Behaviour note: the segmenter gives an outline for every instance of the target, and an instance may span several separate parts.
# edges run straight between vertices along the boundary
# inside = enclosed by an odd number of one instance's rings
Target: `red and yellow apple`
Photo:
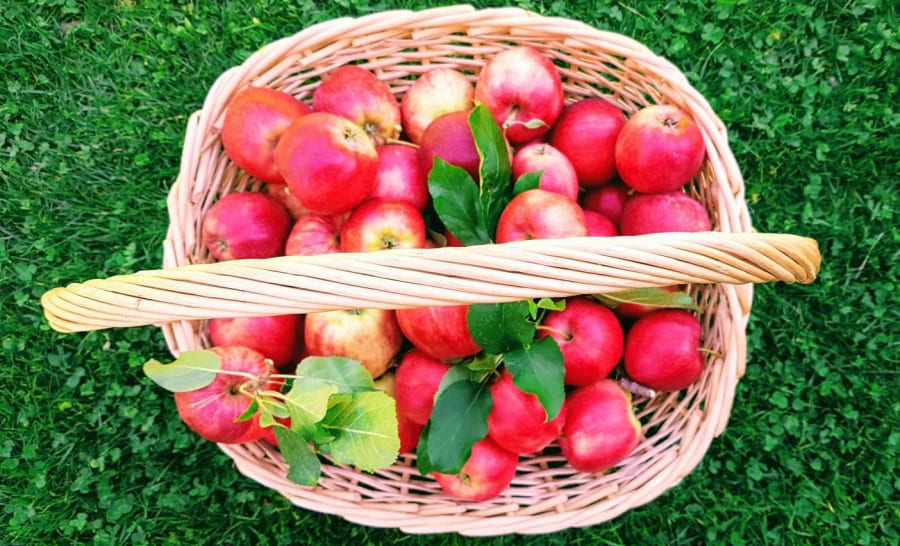
[[[279,315],[274,316],[223,318],[214,318],[209,321],[209,334],[211,343],[215,346],[243,346],[259,352],[272,361],[279,370],[297,362],[303,348],[303,315]]]
[[[490,386],[493,403],[492,408],[487,418],[488,434],[498,445],[514,453],[523,454],[533,453],[543,449],[559,436],[565,421],[565,404],[558,415],[548,421],[546,412],[536,395],[522,391],[513,381],[513,376],[505,370]]]
[[[631,395],[610,378],[577,388],[566,399],[567,414],[566,421],[560,441],[560,447],[563,455],[572,467],[583,472],[598,473],[603,472],[621,463],[639,444],[641,437],[641,422],[635,417],[631,401]]]
[[[395,356],[402,346],[403,338],[395,317],[394,311],[377,309],[354,309],[329,311],[306,314],[304,342],[308,356],[340,356],[350,358],[360,362],[375,379],[386,372]]]
[[[315,112],[300,118],[285,131],[275,149],[275,162],[287,184],[302,206],[317,214],[331,215],[349,211],[363,201],[373,191],[378,164],[378,155],[372,140],[358,125],[337,115],[324,112]]]
[[[402,144],[389,144],[377,148],[379,162],[375,182],[375,187],[369,197],[370,199],[377,198],[393,201],[407,201],[421,211],[425,210],[429,202],[429,195],[427,183],[427,176],[419,163],[417,148]]]
[[[455,498],[479,502],[488,500],[497,496],[509,486],[515,476],[518,459],[518,455],[499,446],[488,436],[473,445],[471,455],[457,474],[432,473],[435,479],[446,494]]]
[[[383,144],[398,137],[402,128],[401,113],[399,103],[388,86],[373,73],[356,65],[344,65],[330,72],[316,89],[313,95],[313,109],[318,112],[327,112],[344,117],[363,129],[373,140],[376,144]]]
[[[605,185],[613,179],[616,173],[615,158],[616,141],[625,122],[625,117],[621,110],[613,104],[603,98],[590,98],[578,101],[568,106],[560,115],[553,127],[549,142],[567,157],[572,163],[581,185],[588,188]]]
[[[697,174],[705,158],[705,146],[702,135],[694,120],[684,111],[673,105],[651,105],[640,110],[631,116],[623,127],[616,142],[615,153],[616,168],[622,180],[630,187],[641,193],[663,193],[679,190]]]
[[[458,111],[470,111],[473,107],[474,87],[467,77],[459,71],[444,67],[427,70],[408,89],[401,100],[401,111],[405,133],[413,143],[420,143],[425,130],[432,121],[445,114]]]
[[[343,213],[329,216],[314,214],[308,214],[302,217],[295,222],[288,236],[285,247],[285,255],[311,255],[341,252],[341,229],[350,213]]]
[[[701,203],[681,191],[655,194],[639,194],[631,196],[626,202],[622,212],[621,225],[621,235],[637,235],[668,232],[693,232],[708,231],[712,228],[709,215]]]
[[[468,305],[457,305],[455,306],[434,306],[396,310],[398,322],[404,335],[415,347],[434,358],[441,360],[450,360],[473,355],[482,351],[470,334],[467,323]]]
[[[214,258],[221,261],[237,259],[268,258],[282,255],[291,224],[289,214],[283,206],[270,196],[257,192],[235,192],[226,195],[215,202],[205,214],[201,227],[203,244]]]
[[[434,358],[417,349],[413,349],[404,355],[395,373],[393,393],[396,402],[397,412],[416,424],[423,426],[428,422],[433,408],[435,395],[444,376],[452,365]]]
[[[617,317],[611,310],[601,304],[584,297],[568,298],[565,307],[562,311],[549,311],[539,326],[538,337],[550,336],[555,339],[562,353],[565,370],[565,384],[578,386],[589,384],[605,378],[615,369],[623,355],[624,341],[624,333]]]
[[[547,132],[557,119],[564,106],[564,95],[559,71],[550,59],[538,50],[527,45],[504,50],[492,57],[483,67],[477,78],[475,89],[475,100],[481,102],[489,109],[511,143],[522,144],[539,138]],[[534,122],[538,126],[530,126]]]
[[[275,371],[272,362],[259,352],[239,346],[209,348],[220,360],[220,370],[253,375],[253,379],[240,375],[218,373],[210,384],[202,388],[184,392],[175,392],[174,396],[177,412],[186,425],[202,437],[212,442],[229,444],[250,442],[261,438],[264,433],[259,421],[258,413],[248,420],[242,421],[237,420],[249,407],[253,399],[253,393],[262,390],[281,391],[281,381],[273,381],[268,378]]]
[[[573,200],[578,200],[579,186],[577,175],[571,161],[557,149],[548,144],[540,142],[535,142],[526,145],[518,150],[515,155],[512,164],[512,172],[513,180],[517,180],[522,175],[529,172],[542,172],[538,187],[540,189],[561,194]]]
[[[424,220],[420,211],[407,201],[390,201],[382,199],[370,199],[355,209],[343,225],[340,238],[341,250],[345,252],[366,252],[396,248],[423,248],[426,240],[426,230]]]
[[[533,189],[521,193],[514,197],[504,209],[499,219],[495,241],[499,243],[522,240],[587,236],[587,228],[583,212],[577,202],[560,194],[540,189]]]
[[[310,108],[289,94],[274,89],[258,87],[250,87],[239,91],[231,101],[226,110],[221,132],[222,143],[228,156],[239,167],[252,176],[269,183],[283,183],[284,181],[274,162],[274,149],[283,132],[297,119],[310,112]]]
[[[634,381],[656,390],[665,391],[676,391],[686,388],[697,381],[701,376],[704,368],[704,362],[700,349],[701,327],[698,319],[687,311],[676,309],[667,309],[652,312],[637,320],[628,332],[625,344],[624,362],[626,372]]]

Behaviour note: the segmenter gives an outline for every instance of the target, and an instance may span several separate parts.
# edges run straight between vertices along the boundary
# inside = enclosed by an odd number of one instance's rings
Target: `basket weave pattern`
[[[476,10],[458,6],[418,12],[399,11],[318,24],[267,46],[214,82],[202,108],[189,119],[180,173],[169,195],[170,225],[164,248],[164,270],[72,286],[45,295],[46,316],[57,329],[72,330],[159,323],[173,353],[208,346],[204,319],[219,316],[278,314],[363,306],[391,308],[444,303],[465,303],[612,291],[635,287],[688,283],[702,309],[703,345],[710,350],[702,379],[685,391],[636,400],[646,438],[619,468],[602,476],[577,472],[567,465],[555,445],[538,455],[520,458],[517,476],[507,491],[489,502],[463,502],[446,497],[434,481],[418,476],[413,455],[402,456],[393,467],[370,474],[326,463],[318,487],[302,487],[288,481],[282,457],[264,442],[221,446],[241,472],[305,508],[335,514],[365,525],[396,527],[414,533],[453,532],[474,535],[547,532],[602,522],[647,502],[675,485],[698,464],[714,437],[723,431],[746,359],[745,329],[752,298],[752,282],[811,282],[819,266],[815,243],[795,236],[753,234],[740,173],[730,151],[723,126],[706,101],[674,66],[633,40],[570,20],[542,17],[517,9]],[[689,191],[705,205],[717,233],[528,242],[481,247],[284,258],[242,263],[200,265],[212,261],[200,242],[200,225],[207,209],[224,193],[262,187],[229,162],[218,135],[229,100],[245,86],[264,86],[285,90],[308,102],[321,77],[343,64],[356,63],[376,73],[399,97],[422,72],[441,65],[462,70],[473,79],[486,59],[512,45],[531,45],[558,62],[568,103],[583,97],[606,97],[628,114],[650,103],[673,103],[690,112],[703,133],[708,158]]]

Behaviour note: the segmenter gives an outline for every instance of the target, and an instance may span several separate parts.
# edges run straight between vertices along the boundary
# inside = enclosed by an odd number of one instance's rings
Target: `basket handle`
[[[367,308],[395,309],[408,307],[514,301],[530,298],[613,292],[633,288],[679,284],[788,282],[811,283],[818,272],[821,258],[816,240],[787,234],[701,232],[604,238],[594,237],[523,241],[503,244],[429,249],[396,249],[388,252],[344,253],[313,256],[291,256],[257,260],[239,260],[148,271],[73,284],[48,291],[40,299],[50,326],[61,333],[214,318],[304,313],[338,309]]]

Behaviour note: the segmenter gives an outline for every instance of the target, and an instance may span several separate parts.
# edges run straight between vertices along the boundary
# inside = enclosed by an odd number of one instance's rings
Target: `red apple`
[[[579,185],[577,176],[571,162],[559,151],[548,144],[540,142],[535,142],[522,147],[515,155],[512,164],[512,171],[513,179],[517,180],[524,173],[542,171],[538,187],[543,190],[554,192],[568,197],[574,201],[578,199]]]
[[[701,327],[698,319],[687,311],[675,309],[654,311],[637,320],[631,328],[626,339],[624,360],[626,373],[635,381],[652,389],[663,391],[677,391],[688,387],[699,379],[704,369],[704,363],[700,350]]]
[[[414,422],[408,418],[398,413],[397,417],[398,421],[398,434],[400,441],[399,453],[414,453],[423,430],[424,426]]]
[[[546,412],[536,395],[523,392],[513,383],[513,377],[507,370],[490,386],[493,403],[492,409],[487,418],[489,436],[500,446],[514,453],[525,454],[540,451],[558,437],[565,421],[565,405],[555,418],[548,421]]]
[[[287,184],[268,184],[265,193],[271,196],[285,207],[289,214],[292,220],[296,220],[305,215],[310,213],[291,192]]]
[[[680,191],[666,193],[634,195],[628,199],[623,209],[621,223],[621,235],[639,235],[652,233],[673,232],[692,232],[709,231],[712,226],[707,212],[701,203]]]
[[[654,311],[660,310],[661,308],[657,306],[653,306],[637,303],[632,303],[626,302],[618,305],[612,310],[621,318],[630,319],[634,320],[646,315]],[[680,285],[673,285],[671,286],[660,287],[660,289],[669,292],[677,292],[681,290]]]
[[[499,446],[488,436],[472,446],[472,453],[458,474],[452,474],[432,473],[435,479],[447,495],[455,498],[479,502],[488,500],[497,496],[507,488],[515,476],[518,459],[518,455]]]
[[[550,129],[563,109],[564,97],[559,71],[550,59],[532,47],[523,46],[507,49],[497,54],[484,65],[477,79],[475,89],[475,100],[481,102],[490,110],[498,124],[504,129],[507,139],[514,144],[521,144],[542,136]],[[541,123],[540,127],[530,128],[525,125],[535,120]]]
[[[622,357],[624,344],[624,333],[616,315],[606,307],[601,304],[584,297],[568,298],[564,310],[548,312],[539,327],[538,337],[551,336],[556,340],[562,353],[565,369],[565,384],[578,386],[592,383],[605,378],[614,370]]]
[[[610,237],[618,235],[618,230],[614,224],[602,214],[593,211],[583,210],[587,229],[587,234],[590,236]]]
[[[188,427],[207,440],[218,443],[241,443],[254,441],[262,437],[263,429],[259,424],[259,414],[246,421],[236,421],[250,407],[253,392],[260,390],[281,391],[281,381],[273,381],[268,378],[274,371],[273,363],[260,353],[246,347],[231,346],[209,348],[220,360],[220,370],[242,372],[256,377],[250,380],[242,375],[217,374],[213,382],[205,387],[191,391],[174,393],[175,404],[179,415]]]
[[[226,111],[221,131],[222,142],[227,154],[236,165],[252,176],[269,183],[283,183],[284,181],[274,162],[274,149],[283,132],[297,119],[310,112],[310,108],[289,94],[269,88],[251,87],[239,91],[231,101]]]
[[[435,397],[441,381],[452,365],[431,357],[419,350],[413,349],[404,355],[395,373],[394,396],[396,402],[397,412],[416,424],[423,426],[428,422],[432,411]]]
[[[378,169],[376,174],[375,187],[368,198],[379,198],[394,201],[407,201],[421,211],[425,210],[429,201],[429,196],[426,173],[422,169],[418,160],[417,148],[401,144],[384,145],[377,148],[379,159]]]
[[[398,137],[402,127],[400,105],[388,86],[372,73],[356,65],[344,65],[332,71],[317,88],[313,95],[313,109],[318,112],[327,112],[341,116],[351,121],[360,127],[379,145]]]
[[[479,177],[480,160],[471,129],[468,123],[469,111],[458,111],[441,116],[433,121],[425,130],[419,144],[418,157],[421,168],[427,178],[433,166],[435,156],[439,157],[450,164],[463,168],[477,181]]]
[[[603,472],[619,464],[636,448],[641,438],[641,424],[634,414],[630,394],[611,379],[605,379],[576,389],[566,399],[567,412],[566,421],[560,441],[562,453],[572,467],[583,472],[598,473]]]
[[[419,144],[425,130],[432,121],[445,114],[458,111],[468,111],[473,107],[474,87],[464,74],[451,68],[440,67],[429,70],[421,75],[408,89],[401,100],[401,110],[405,132],[412,142]]]
[[[602,214],[611,221],[617,228],[620,226],[622,211],[625,203],[629,196],[629,188],[620,182],[612,182],[612,183],[599,187],[589,189],[583,196],[583,207],[585,210],[592,211]]]
[[[285,250],[285,255],[311,255],[341,252],[340,237],[341,229],[349,215],[348,213],[328,216],[313,214],[307,214],[296,221],[291,230],[286,241]]]
[[[540,189],[533,189],[521,193],[514,197],[502,212],[497,226],[496,242],[500,243],[520,240],[587,236],[587,228],[583,212],[577,202],[562,195]]]
[[[359,361],[375,379],[387,371],[394,357],[402,346],[403,338],[393,311],[377,309],[357,309],[329,311],[307,314],[305,322],[305,346],[309,356],[341,356]]]
[[[424,426],[410,419],[400,411],[400,406],[395,404],[398,426],[398,434],[400,441],[399,453],[413,453],[417,445]],[[376,388],[389,394],[391,397],[396,399],[396,373],[393,371],[388,371],[380,377],[374,382]]]
[[[209,334],[211,343],[215,346],[244,346],[259,352],[272,361],[279,369],[295,363],[300,355],[303,347],[303,315],[280,315],[276,316],[226,318],[214,318],[209,321]]]
[[[256,192],[235,192],[226,195],[214,203],[206,213],[202,222],[202,238],[204,245],[215,259],[222,261],[236,259],[265,258],[283,255],[285,243],[290,227],[290,217],[285,208],[270,196]]]
[[[686,112],[673,105],[653,105],[641,109],[629,118],[623,127],[616,142],[615,155],[616,167],[621,178],[630,187],[641,193],[662,193],[678,190],[687,183],[698,173],[705,156],[705,145],[699,128]]]
[[[421,248],[425,245],[426,234],[425,225],[421,212],[409,202],[401,201],[389,201],[381,199],[372,199],[365,202],[354,210],[344,224],[341,231],[341,251],[346,252],[365,252],[396,248]]]
[[[473,355],[481,351],[469,332],[467,321],[468,305],[458,305],[456,306],[435,306],[397,310],[397,319],[403,333],[414,346],[434,358],[441,360],[451,360]]]
[[[613,104],[602,98],[591,98],[581,100],[570,105],[562,112],[554,125],[549,142],[571,160],[581,185],[585,187],[601,186],[610,182],[615,175],[615,151],[617,138],[625,122],[625,117],[621,110]]]
[[[302,117],[289,127],[281,137],[275,151],[276,163],[291,191],[304,207],[315,213],[329,215],[349,211],[364,200],[374,188],[378,162],[378,156],[373,142],[359,126],[348,120],[333,114],[322,112],[315,112]]]

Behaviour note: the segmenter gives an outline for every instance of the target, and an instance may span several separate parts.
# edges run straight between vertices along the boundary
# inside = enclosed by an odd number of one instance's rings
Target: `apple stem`
[[[715,356],[721,359],[725,356],[724,354],[718,351],[711,349],[703,347],[700,347],[698,350],[699,352],[710,355]]]
[[[388,144],[404,145],[406,146],[418,149],[420,147],[417,144],[399,139],[393,138],[384,139],[384,144]]]
[[[656,391],[648,387],[634,381],[628,378],[622,377],[617,380],[617,382],[622,388],[631,393],[637,395],[652,398],[656,396]]]
[[[249,380],[255,380],[259,377],[248,372],[245,372],[233,370],[225,370],[219,369],[214,372],[220,374],[241,377],[245,378]],[[205,368],[187,366],[182,369],[195,369],[197,370],[212,371]]]
[[[557,334],[565,340],[568,341],[574,337],[570,334],[557,329],[543,325],[537,325],[535,330],[542,330]]]

